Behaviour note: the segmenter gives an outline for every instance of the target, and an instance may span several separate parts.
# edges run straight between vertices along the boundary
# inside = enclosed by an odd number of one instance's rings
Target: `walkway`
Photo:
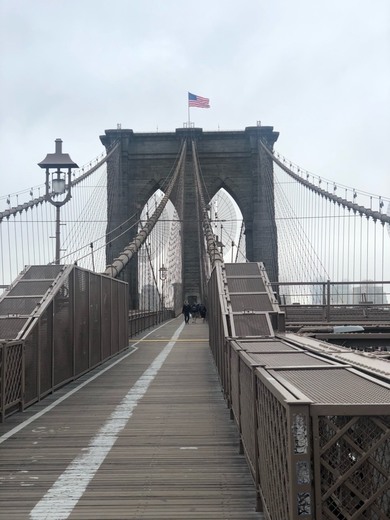
[[[144,335],[138,342],[133,339],[127,352],[20,414],[11,417],[0,428],[0,519],[5,520],[88,520],[151,520],[234,519],[239,520],[260,519],[263,515],[254,511],[255,495],[254,486],[244,456],[238,454],[238,435],[222,395],[208,344],[208,326],[202,323],[184,325],[180,317]]]

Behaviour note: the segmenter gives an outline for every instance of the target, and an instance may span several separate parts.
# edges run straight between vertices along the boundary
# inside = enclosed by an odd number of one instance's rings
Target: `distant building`
[[[353,300],[352,288],[350,284],[335,284],[331,286],[331,294],[330,303],[334,305],[341,304],[352,304]]]
[[[388,299],[383,286],[379,283],[364,283],[364,282],[360,285],[353,287],[353,304],[365,304],[363,303],[379,305],[384,304],[388,304]]]

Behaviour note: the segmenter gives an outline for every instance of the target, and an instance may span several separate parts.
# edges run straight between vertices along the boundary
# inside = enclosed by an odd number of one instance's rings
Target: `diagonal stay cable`
[[[223,263],[223,259],[217,245],[210,221],[208,215],[202,187],[200,177],[198,158],[196,148],[195,140],[192,140],[192,152],[194,164],[195,174],[195,179],[200,200],[200,203],[203,214],[203,223],[205,235],[207,246],[207,251],[209,255],[211,264],[214,268],[215,263],[219,262]]]

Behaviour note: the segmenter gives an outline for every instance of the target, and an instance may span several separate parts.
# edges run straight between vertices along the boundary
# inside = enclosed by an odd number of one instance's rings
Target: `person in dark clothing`
[[[206,320],[207,311],[205,305],[201,303],[199,306],[199,312],[200,316],[203,320],[204,323]]]
[[[195,303],[191,306],[192,322],[195,323],[196,323],[197,318],[199,315],[199,304]]]
[[[183,307],[182,312],[184,315],[184,317],[185,323],[189,323],[191,308],[187,301],[185,301]]]

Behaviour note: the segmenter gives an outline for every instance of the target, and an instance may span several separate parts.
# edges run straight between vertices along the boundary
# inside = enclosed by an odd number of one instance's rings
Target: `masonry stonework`
[[[246,255],[249,262],[258,261],[264,262],[270,281],[278,281],[277,238],[274,204],[273,163],[259,145],[260,138],[271,150],[279,135],[271,126],[246,127],[244,131],[226,131],[204,132],[201,128],[179,129],[170,133],[135,133],[129,129],[106,130],[100,138],[107,150],[119,139],[121,152],[108,160],[108,232],[113,230],[132,215],[140,215],[143,207],[157,189],[163,189],[165,181],[177,158],[183,139],[187,137],[195,138],[200,165],[207,195],[212,198],[222,187],[230,194],[240,208],[245,223],[246,243]],[[198,224],[196,214],[196,206],[191,149],[188,145],[187,154],[183,212],[179,216],[183,222],[182,232],[183,250],[183,296],[202,299],[201,291]],[[107,250],[107,261],[108,265],[126,247],[138,230],[133,230],[117,240]],[[131,269],[122,276],[132,287],[136,287],[137,273]],[[130,297],[130,308],[138,308],[137,294]],[[173,192],[172,203],[178,208]]]

